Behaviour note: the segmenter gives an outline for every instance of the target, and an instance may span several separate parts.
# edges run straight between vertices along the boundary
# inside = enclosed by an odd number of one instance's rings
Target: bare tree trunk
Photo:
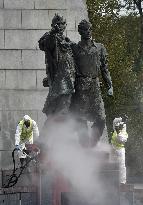
[[[139,72],[139,74],[142,70],[143,72],[143,16],[140,16],[140,39],[139,44],[138,55],[135,61],[135,71]]]
[[[139,44],[138,55],[136,59],[135,60],[135,71],[139,72],[142,71],[143,71],[143,12],[141,2],[142,4],[142,0],[134,0],[134,4],[135,4],[139,12],[140,16],[140,39]]]
[[[140,70],[143,70],[143,15],[141,15],[140,18],[140,41],[139,54],[138,59],[139,57],[138,61],[139,59]]]

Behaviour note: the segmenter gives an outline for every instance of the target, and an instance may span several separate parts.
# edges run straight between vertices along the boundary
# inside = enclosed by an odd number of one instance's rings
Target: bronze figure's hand
[[[43,80],[43,86],[45,87],[49,87],[48,77],[45,77]]]
[[[107,95],[109,96],[113,96],[113,87],[109,88]]]

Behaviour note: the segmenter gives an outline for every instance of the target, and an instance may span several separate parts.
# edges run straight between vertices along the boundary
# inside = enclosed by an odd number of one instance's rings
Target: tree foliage
[[[131,169],[133,173],[138,173],[143,172],[143,158],[141,158],[142,154],[143,154],[142,147],[139,145],[143,144],[143,127],[140,122],[142,118],[143,120],[142,106],[140,106],[140,86],[139,75],[133,72],[132,70],[134,63],[134,58],[138,53],[140,34],[139,36],[140,26],[140,20],[138,16],[131,13],[127,16],[120,16],[120,9],[122,9],[122,6],[119,1],[115,0],[110,1],[104,0],[87,0],[89,16],[90,22],[91,20],[93,30],[92,35],[95,41],[103,43],[107,49],[109,56],[109,63],[110,71],[113,83],[114,91],[114,97],[112,98],[107,97],[106,90],[103,85],[103,92],[106,111],[107,119],[108,133],[112,132],[112,121],[114,117],[121,116],[124,114],[127,114],[129,118],[128,127],[129,138],[127,146],[127,151],[128,165]],[[130,162],[135,162],[136,166]]]
[[[139,31],[140,35],[139,42],[138,52],[136,56],[135,57],[134,67],[134,71],[139,72],[140,75],[140,71],[143,71],[143,0],[122,0],[120,3],[122,7],[131,12],[133,13],[131,14],[138,15],[139,17],[140,22],[139,27]]]
[[[132,11],[130,12],[139,13],[141,16],[143,14],[142,11],[143,13],[142,8],[143,4],[143,0],[124,0],[120,1],[121,8],[122,7],[126,9]]]

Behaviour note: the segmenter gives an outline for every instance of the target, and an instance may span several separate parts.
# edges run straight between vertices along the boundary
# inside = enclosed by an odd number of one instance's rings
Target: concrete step
[[[33,193],[37,192],[37,187],[35,186],[20,186],[16,187],[4,188],[0,188],[0,195],[5,194],[20,193],[29,193],[33,192]]]
[[[142,192],[143,194],[143,184],[121,184],[120,187],[120,192]]]

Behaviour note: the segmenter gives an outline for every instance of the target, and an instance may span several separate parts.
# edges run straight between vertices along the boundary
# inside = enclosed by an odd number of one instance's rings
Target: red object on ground
[[[70,192],[70,184],[62,175],[57,173],[57,175],[54,180],[53,187],[53,196],[52,205],[62,205],[61,202],[61,194],[64,192]]]
[[[35,144],[27,144],[25,145],[27,150],[36,152],[40,152],[40,151],[39,147]]]

